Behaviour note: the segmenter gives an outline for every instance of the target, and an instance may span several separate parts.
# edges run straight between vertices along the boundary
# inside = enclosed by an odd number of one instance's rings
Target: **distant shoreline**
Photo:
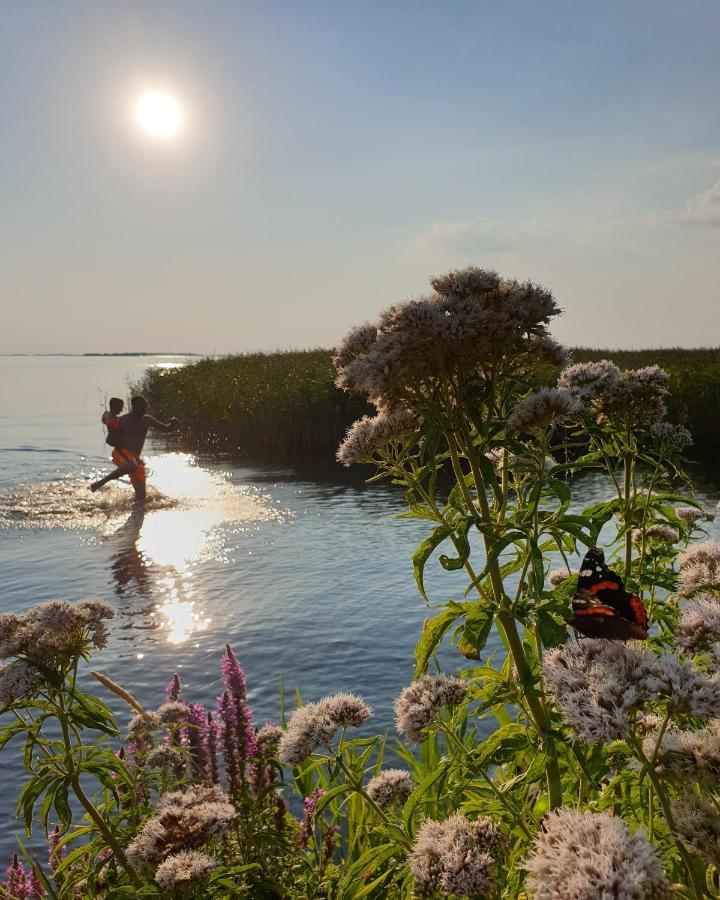
[[[170,352],[135,351],[131,352],[95,352],[73,353],[60,352],[48,353],[0,353],[0,357],[73,357],[77,358],[94,357],[144,357],[153,356],[157,357],[162,356],[203,358],[206,354],[191,352]]]

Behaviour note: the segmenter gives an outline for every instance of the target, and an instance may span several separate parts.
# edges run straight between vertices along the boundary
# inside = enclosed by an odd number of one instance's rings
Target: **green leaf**
[[[479,655],[486,643],[492,627],[494,616],[492,611],[488,610],[479,603],[476,603],[472,605],[472,611],[468,616],[464,626],[461,640],[470,646]]]
[[[466,607],[451,601],[446,609],[432,619],[426,621],[420,638],[415,649],[415,655],[416,663],[414,677],[417,678],[427,670],[429,660],[440,644],[445,634],[457,619],[465,613]]]
[[[419,783],[405,803],[403,809],[403,820],[406,830],[410,833],[410,827],[415,810],[418,804],[424,799],[429,789],[438,781],[447,774],[450,763],[449,761],[439,765],[424,779]]]
[[[544,647],[549,648],[560,646],[566,642],[568,636],[566,624],[559,622],[545,610],[541,610],[538,614],[538,629],[541,641]]]
[[[470,555],[470,545],[467,536],[468,531],[473,520],[469,518],[460,524],[453,539],[458,555],[457,557],[450,557],[444,554],[439,555],[439,561],[443,568],[449,571],[459,570],[464,566]]]
[[[415,579],[421,595],[427,602],[429,599],[425,590],[424,581],[424,569],[425,565],[436,548],[452,533],[452,529],[445,524],[434,529],[430,537],[422,541],[415,552],[412,558]]]

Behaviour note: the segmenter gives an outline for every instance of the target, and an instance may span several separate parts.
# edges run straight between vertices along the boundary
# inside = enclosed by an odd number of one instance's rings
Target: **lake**
[[[1,611],[21,611],[42,600],[99,597],[116,606],[109,647],[94,654],[92,666],[127,687],[149,708],[163,701],[165,685],[175,670],[180,674],[187,698],[212,705],[221,688],[219,656],[228,641],[247,671],[249,697],[257,723],[278,719],[282,678],[290,707],[296,687],[308,701],[339,690],[358,691],[375,709],[371,731],[392,730],[392,700],[413,675],[413,648],[429,610],[416,593],[410,556],[428,530],[428,523],[392,518],[403,509],[402,496],[386,486],[367,486],[339,467],[326,466],[321,474],[267,465],[250,466],[170,450],[162,441],[150,440],[146,447],[151,492],[146,512],[133,511],[131,486],[117,482],[92,495],[88,483],[111,468],[100,419],[108,395],[128,395],[128,386],[150,366],[184,365],[184,357],[0,357],[0,599]],[[0,862],[15,846],[14,835],[22,832],[12,813],[22,771],[12,746],[0,754],[0,788],[7,801],[0,819]],[[462,597],[464,577],[434,568],[428,574],[429,593],[439,601]],[[577,498],[583,503],[609,495],[606,484],[589,476],[578,485]],[[719,481],[701,472],[699,496],[711,509],[720,498]],[[466,664],[454,649],[445,649],[439,659],[449,672]],[[124,728],[130,714],[112,702]],[[84,687],[103,690],[85,675]],[[709,529],[720,537],[716,522]],[[491,641],[486,652],[498,651]]]

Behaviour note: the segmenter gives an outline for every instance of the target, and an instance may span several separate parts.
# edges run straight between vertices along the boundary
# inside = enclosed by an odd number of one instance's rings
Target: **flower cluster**
[[[303,805],[303,816],[299,838],[301,845],[306,846],[312,836],[314,828],[314,819],[317,806],[319,802],[326,793],[324,789],[318,787],[314,789],[310,795],[304,798]]]
[[[569,579],[577,577],[579,573],[578,570],[570,569],[557,569],[549,571],[548,580],[552,586],[558,586]]]
[[[382,808],[390,806],[395,803],[404,803],[413,791],[415,784],[409,772],[399,769],[387,769],[382,771],[368,782],[367,789],[368,795]]]
[[[50,600],[35,606],[23,614],[3,613],[0,617],[0,658],[23,657],[31,663],[45,669],[65,666],[92,647],[101,648],[107,644],[107,630],[103,620],[114,618],[114,610],[109,604],[96,600],[85,600],[72,603],[66,601]]]
[[[720,867],[720,817],[716,808],[710,801],[698,796],[694,796],[689,800],[674,800],[671,805],[671,810],[676,830],[680,837],[692,847],[698,854],[716,867]]]
[[[667,386],[669,375],[657,366],[650,366],[639,369],[622,372],[616,379],[608,381],[601,392],[597,395],[593,402],[600,423],[625,423],[630,425],[657,424],[666,414],[665,399],[668,393]]]
[[[698,596],[683,607],[676,633],[676,643],[682,649],[693,652],[708,649],[710,644],[720,640],[720,598],[713,596]]]
[[[644,529],[633,529],[632,534],[633,541],[638,544],[643,543],[643,538],[646,544],[664,545],[676,543],[679,539],[679,534],[677,530],[671,526],[665,523],[655,523]]]
[[[559,388],[570,391],[582,401],[591,401],[601,394],[608,385],[616,381],[621,375],[620,369],[612,362],[605,359],[597,362],[579,363],[567,367],[560,373],[557,384]]]
[[[684,426],[666,422],[657,422],[651,426],[651,432],[656,442],[662,451],[680,453],[693,445],[693,439],[690,433]]]
[[[677,507],[675,513],[680,520],[688,527],[693,528],[698,521],[712,522],[715,518],[715,514],[695,507],[688,506]]]
[[[529,396],[515,406],[508,420],[510,426],[520,432],[525,433],[545,432],[551,425],[564,422],[580,411],[581,405],[577,398],[569,391],[555,388],[545,388]]]
[[[41,680],[35,671],[24,661],[18,660],[7,666],[0,666],[0,707],[5,707],[34,695],[40,687]]]
[[[715,783],[720,776],[720,733],[716,722],[704,728],[691,731],[683,731],[673,728],[667,730],[660,736],[657,727],[645,736],[643,743],[643,752],[647,759],[655,759],[658,770],[667,775],[682,779],[692,776],[694,780]]]
[[[720,591],[720,545],[714,541],[710,540],[691,545],[679,558],[679,567],[678,588],[681,595],[688,597],[694,596],[704,591],[711,592]]]
[[[398,448],[417,430],[419,423],[414,413],[403,409],[392,411],[383,408],[375,417],[364,416],[350,427],[337,452],[337,461],[347,467],[359,463],[371,463],[376,455],[390,454],[393,450]]]
[[[663,701],[669,712],[705,718],[720,716],[720,676],[710,675],[697,669],[691,662],[678,659],[675,655],[666,653],[658,656],[647,650],[601,639],[589,639],[549,651],[543,661],[543,674],[548,690],[562,710],[566,721],[578,735],[591,742],[603,742],[626,737],[639,712],[651,701]]]
[[[186,790],[172,792],[162,796],[156,808],[156,815],[145,822],[140,832],[127,848],[128,858],[137,865],[156,864],[181,851],[196,850],[212,838],[225,834],[234,824],[237,814],[227,795],[218,786],[195,786]]]
[[[471,267],[431,279],[434,294],[391,306],[382,313],[376,325],[363,324],[350,332],[337,349],[334,359],[338,374],[337,386],[365,394],[380,408],[410,408],[422,413],[437,391],[447,390],[447,379],[457,375],[465,377],[482,371],[504,357],[508,367],[517,366],[520,371],[533,371],[541,360],[550,355],[558,356],[556,348],[546,347],[538,354],[537,342],[547,336],[546,324],[560,312],[550,292],[537,285],[502,279],[494,272]]]
[[[529,455],[527,456],[517,455],[501,448],[494,448],[484,455],[501,474],[504,467],[515,476],[521,479],[523,476],[537,474],[538,466],[536,459]],[[557,466],[557,462],[551,455],[546,455],[543,462],[543,473],[548,474]]]
[[[296,709],[293,713],[279,743],[278,753],[281,760],[297,766],[321,746],[328,746],[339,728],[350,725],[357,727],[361,726],[371,714],[371,710],[360,697],[350,694],[335,694],[315,703],[306,704]]]
[[[199,881],[208,876],[217,867],[214,859],[206,854],[195,851],[181,851],[167,857],[158,867],[155,874],[155,881],[162,890],[171,891],[193,882]]]
[[[433,896],[440,892],[444,897],[450,894],[464,897],[477,894],[487,895],[491,892],[493,884],[493,867],[496,855],[504,843],[501,833],[491,819],[484,818],[471,822],[464,815],[456,814],[443,821],[426,820],[419,830],[415,844],[409,858],[409,865],[414,878],[415,893],[419,896]]]
[[[409,740],[419,742],[426,738],[426,730],[443,707],[453,707],[462,703],[466,698],[468,689],[466,684],[460,679],[439,674],[435,675],[426,674],[404,689],[396,699],[394,706],[396,727],[399,733]]]
[[[632,834],[621,818],[604,813],[580,812],[561,809],[548,816],[535,842],[533,854],[525,861],[524,867],[529,873],[528,884],[536,900],[595,900],[602,897],[624,898],[628,900],[669,900],[673,895],[653,846],[639,833]]]
[[[33,870],[27,872],[23,864],[19,859],[17,854],[14,854],[12,862],[6,872],[6,881],[0,884],[0,896],[9,900],[39,900],[48,895]]]

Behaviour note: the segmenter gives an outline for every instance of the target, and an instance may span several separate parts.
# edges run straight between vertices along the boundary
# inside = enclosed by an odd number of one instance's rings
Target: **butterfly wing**
[[[640,598],[626,591],[620,576],[608,568],[601,551],[591,550],[584,557],[578,580],[578,585],[572,604],[574,617],[571,624],[581,633],[589,637],[601,637],[614,640],[643,639],[647,637],[647,614]]]

